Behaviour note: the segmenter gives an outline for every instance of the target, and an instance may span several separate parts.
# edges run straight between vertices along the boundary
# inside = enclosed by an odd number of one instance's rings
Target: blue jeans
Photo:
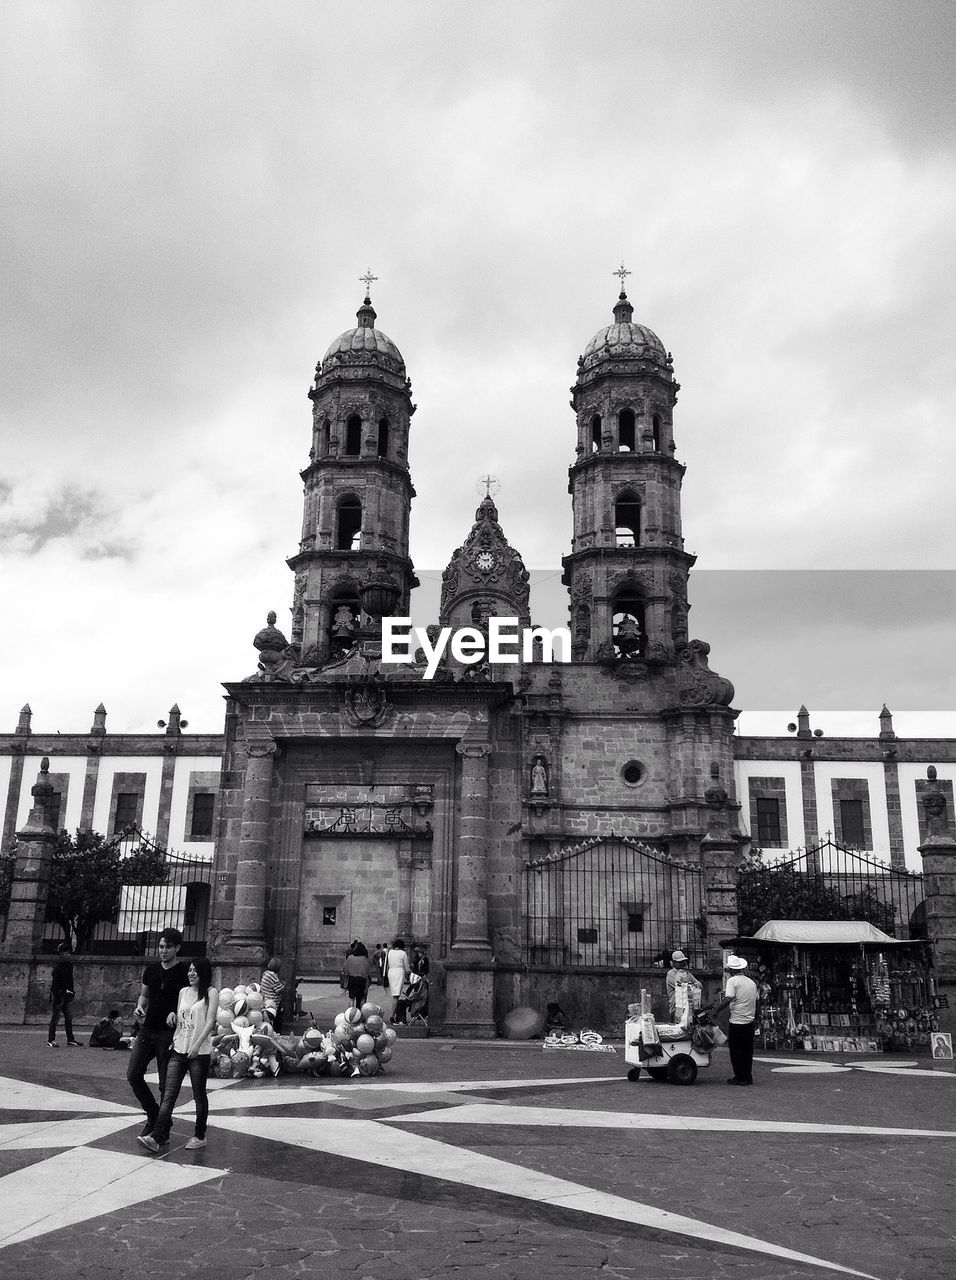
[[[159,1104],[145,1081],[145,1071],[155,1056],[159,1078],[159,1093],[161,1099],[164,1094],[168,1060],[172,1049],[173,1030],[165,1027],[156,1031],[142,1029],[133,1042],[127,1069],[127,1081],[152,1126],[159,1111]]]
[[[158,1143],[168,1140],[172,1116],[187,1070],[190,1077],[196,1109],[195,1134],[197,1138],[205,1138],[208,1115],[208,1101],[206,1087],[209,1071],[211,1054],[198,1055],[190,1060],[187,1055],[174,1050],[169,1056],[161,1102],[158,1114],[152,1126],[151,1135]]]

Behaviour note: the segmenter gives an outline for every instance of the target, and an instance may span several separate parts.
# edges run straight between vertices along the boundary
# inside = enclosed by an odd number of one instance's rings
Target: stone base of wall
[[[651,993],[653,1013],[664,1022],[669,1017],[665,986],[666,970],[652,967],[644,970],[631,969],[625,975],[619,971],[556,968],[528,970],[499,968],[495,975],[495,1017],[498,1028],[509,1010],[523,1005],[537,1009],[544,1014],[548,1002],[557,1002],[565,1013],[569,1029],[580,1031],[585,1028],[595,1030],[607,1038],[621,1039],[629,1005],[639,1003],[642,988]],[[720,994],[722,976],[719,972],[707,973],[697,970],[695,974],[704,986],[704,1003],[709,1003]]]
[[[114,1008],[118,1008],[128,1024],[141,989],[142,972],[149,960],[142,958],[86,957],[76,954],[73,959],[75,995],[72,1007],[73,1022],[79,1024],[93,1024]],[[54,956],[13,956],[0,959],[0,1021],[6,1025],[44,1026],[50,1018],[49,994]]]

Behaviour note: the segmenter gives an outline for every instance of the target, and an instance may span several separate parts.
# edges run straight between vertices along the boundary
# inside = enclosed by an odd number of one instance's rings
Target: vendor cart
[[[689,988],[685,988],[688,999],[678,998],[679,1022],[672,1024],[657,1023],[652,1014],[649,994],[642,989],[640,1005],[629,1006],[629,1016],[625,1025],[625,1063],[629,1065],[627,1079],[633,1082],[639,1080],[642,1069],[646,1069],[650,1079],[691,1086],[696,1080],[699,1067],[710,1067],[713,1036],[706,1013],[694,1009]]]

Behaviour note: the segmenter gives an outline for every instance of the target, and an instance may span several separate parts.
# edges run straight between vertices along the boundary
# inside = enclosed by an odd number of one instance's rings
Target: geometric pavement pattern
[[[238,1089],[239,1081],[210,1081],[210,1115],[216,1128],[233,1131],[249,1144],[268,1143],[309,1150],[551,1206],[575,1214],[597,1216],[680,1239],[699,1240],[731,1250],[769,1256],[826,1272],[880,1280],[871,1274],[689,1216],[455,1145],[455,1129],[462,1126],[513,1126],[575,1129],[889,1137],[951,1142],[956,1130],[773,1121],[738,1118],[585,1110],[489,1100],[489,1094],[572,1085],[607,1086],[608,1076],[430,1083],[355,1079],[344,1086],[261,1082]],[[135,1151],[118,1152],[89,1145],[143,1123],[140,1109],[71,1091],[0,1076],[0,1112],[70,1113],[70,1119],[33,1119],[0,1124],[0,1153],[32,1151],[39,1157],[0,1178],[3,1207],[0,1249],[231,1174],[229,1169],[199,1162],[181,1163]],[[770,1060],[775,1071],[826,1075],[858,1071],[932,1076],[938,1082],[954,1078],[911,1066],[843,1065],[780,1058]],[[302,1108],[314,1105],[349,1108],[350,1116],[310,1116]],[[431,1127],[439,1136],[432,1138],[401,1127],[408,1124]],[[270,1108],[296,1106],[295,1116],[268,1115]],[[194,1112],[186,1101],[176,1111],[186,1119]],[[364,1119],[362,1109],[377,1113]]]

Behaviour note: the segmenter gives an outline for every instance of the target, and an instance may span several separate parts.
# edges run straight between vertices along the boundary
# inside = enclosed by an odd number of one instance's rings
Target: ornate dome
[[[580,377],[607,363],[633,362],[639,361],[653,365],[672,377],[672,361],[660,339],[649,327],[632,322],[633,308],[622,290],[614,310],[614,323],[598,331],[587,345],[579,361],[578,373]]]
[[[376,365],[404,379],[407,374],[403,358],[395,343],[383,332],[374,327],[376,314],[367,295],[357,314],[358,326],[339,335],[329,346],[320,363],[321,372],[326,372],[341,366]]]

